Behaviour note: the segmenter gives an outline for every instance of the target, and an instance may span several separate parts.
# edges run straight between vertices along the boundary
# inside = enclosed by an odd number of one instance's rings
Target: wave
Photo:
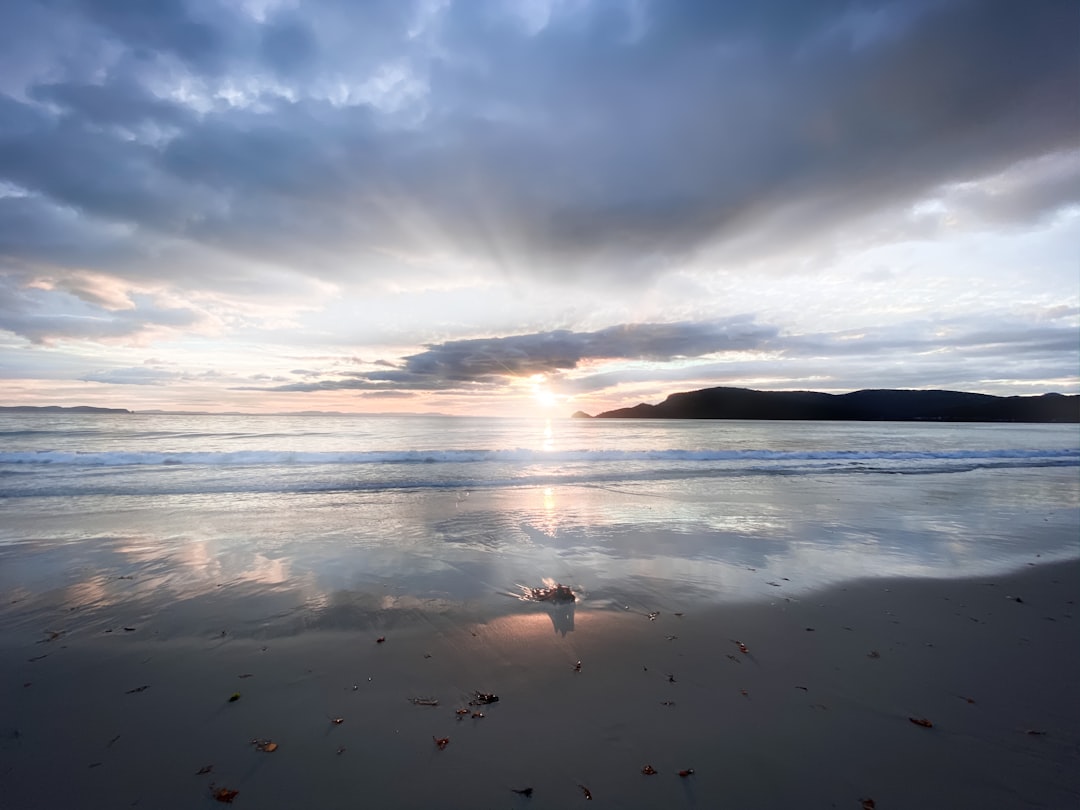
[[[900,468],[858,466],[802,467],[795,465],[768,467],[748,465],[737,469],[703,465],[669,469],[629,467],[612,470],[589,469],[572,471],[550,470],[528,475],[483,477],[460,474],[447,477],[429,477],[405,474],[358,477],[345,474],[327,474],[312,476],[268,477],[244,475],[205,476],[194,467],[188,469],[195,473],[178,479],[141,474],[137,477],[99,479],[67,476],[36,481],[30,474],[22,480],[5,479],[1,472],[0,501],[10,498],[57,498],[132,496],[218,496],[228,494],[256,494],[313,495],[335,493],[375,494],[397,491],[456,491],[467,496],[469,492],[501,489],[573,486],[613,489],[628,485],[712,479],[813,475],[817,477],[874,474],[906,476],[941,475],[996,469],[1028,469],[1078,466],[1076,461],[1052,459],[1040,461],[954,462],[946,466],[924,464]],[[179,474],[185,467],[157,468],[163,473],[171,469]]]
[[[186,465],[228,467],[313,465],[432,464],[504,463],[517,465],[630,462],[764,462],[785,463],[800,462],[881,463],[967,461],[988,464],[1001,461],[1024,462],[1080,463],[1080,449],[1007,449],[931,451],[871,451],[839,450],[789,451],[757,450],[575,450],[553,451],[519,448],[499,450],[331,451],[314,452],[294,451],[141,452],[110,451],[92,452],[50,450],[46,451],[0,452],[0,465],[37,465],[94,467]]]

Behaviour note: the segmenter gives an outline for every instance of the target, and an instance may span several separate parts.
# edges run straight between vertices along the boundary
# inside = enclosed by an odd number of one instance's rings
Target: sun
[[[546,377],[541,374],[534,374],[529,379],[530,385],[533,397],[535,401],[541,408],[548,409],[555,407],[558,403],[558,396],[548,388],[546,384]]]
[[[534,392],[534,397],[539,405],[544,408],[549,408],[554,407],[557,403],[557,398],[555,394],[549,390],[541,388]]]

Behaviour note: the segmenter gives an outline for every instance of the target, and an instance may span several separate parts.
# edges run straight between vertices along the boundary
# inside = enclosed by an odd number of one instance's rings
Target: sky
[[[0,405],[93,405],[138,410],[420,412],[502,415],[591,413],[714,385],[843,392],[865,388],[942,388],[1000,394],[1080,393],[1080,9],[1070,0],[430,0],[24,0],[0,5]]]

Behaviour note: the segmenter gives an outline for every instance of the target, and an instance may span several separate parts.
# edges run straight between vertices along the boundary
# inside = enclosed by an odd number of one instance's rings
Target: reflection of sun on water
[[[559,523],[554,490],[552,487],[546,487],[542,490],[543,498],[543,511],[537,517],[537,528],[545,534],[551,537],[555,537],[559,527]]]

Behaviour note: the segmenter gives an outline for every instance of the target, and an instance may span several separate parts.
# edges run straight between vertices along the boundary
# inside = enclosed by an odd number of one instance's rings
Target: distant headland
[[[743,388],[717,387],[669,395],[662,403],[654,405],[644,403],[600,413],[593,417],[579,410],[572,416],[576,418],[716,419],[767,420],[902,421],[1080,423],[1080,396],[1051,393],[1038,396],[1001,396],[941,390],[862,390],[840,395],[809,391],[761,391]]]
[[[70,414],[74,413],[91,414],[133,414],[130,410],[119,408],[110,408],[87,406],[0,406],[0,413],[9,413],[48,414],[53,413]]]

